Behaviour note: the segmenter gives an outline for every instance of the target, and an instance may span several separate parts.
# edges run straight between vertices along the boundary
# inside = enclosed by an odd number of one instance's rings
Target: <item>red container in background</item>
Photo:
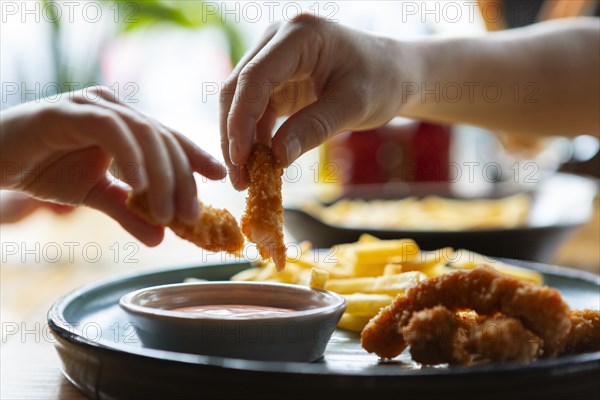
[[[451,127],[424,122],[400,119],[395,119],[386,125],[372,130],[356,132],[345,132],[335,137],[324,145],[321,159],[330,175],[335,171],[335,180],[345,186],[372,184],[384,184],[394,182],[448,182],[449,174]]]

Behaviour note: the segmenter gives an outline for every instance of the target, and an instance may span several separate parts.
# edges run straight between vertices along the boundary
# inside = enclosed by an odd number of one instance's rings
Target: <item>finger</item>
[[[360,113],[359,105],[350,105],[339,100],[350,97],[350,94],[337,96],[327,95],[318,101],[306,107],[290,117],[279,129],[273,138],[272,149],[275,157],[282,166],[287,167],[302,154],[318,146],[334,135],[353,125]]]
[[[272,131],[275,124],[276,120],[279,115],[278,111],[270,104],[269,105],[263,115],[259,121],[258,121],[256,129],[257,133],[256,137],[256,141],[263,143],[269,147],[271,146],[272,135]]]
[[[182,133],[164,124],[152,117],[140,111],[133,108],[116,98],[110,89],[102,87],[97,87],[94,92],[102,99],[108,102],[114,103],[127,108],[133,112],[150,121],[161,130],[167,131],[173,135],[187,156],[190,164],[195,171],[210,179],[215,180],[223,179],[226,175],[226,169],[219,161],[196,145],[195,143]]]
[[[44,203],[20,192],[6,191],[0,191],[0,224],[5,223],[12,223],[17,222],[31,214],[39,208],[43,206]]]
[[[245,189],[248,183],[243,168],[236,167],[231,160],[230,155],[230,148],[229,135],[227,129],[227,123],[234,95],[238,80],[239,73],[271,39],[275,35],[279,28],[280,24],[278,23],[270,26],[262,37],[252,50],[250,50],[236,66],[223,86],[220,95],[220,125],[221,147],[225,163],[229,172],[230,179],[234,187],[239,190]]]
[[[118,163],[123,168],[132,166],[135,168],[127,168],[127,173],[123,173],[123,180],[132,187],[135,192],[142,192],[146,190],[148,183],[146,168],[138,168],[144,165],[144,155],[139,147],[131,130],[125,122],[115,113],[89,105],[83,104],[65,109],[72,124],[66,125],[72,129],[60,130],[49,129],[46,137],[50,146],[64,145],[76,148],[95,146],[101,147],[114,156]],[[85,136],[80,134],[86,132]]]
[[[162,126],[169,131],[181,146],[187,157],[193,170],[210,179],[217,180],[225,178],[227,171],[225,167],[216,159],[211,155],[197,146],[194,142],[178,131]]]
[[[119,115],[131,131],[136,140],[135,146],[141,148],[144,155],[146,169],[149,181],[147,190],[150,212],[159,223],[166,224],[172,220],[175,212],[174,193],[176,185],[172,161],[158,128],[150,121],[131,109],[112,102],[105,101],[101,99],[95,103],[97,107],[109,110]]]
[[[105,176],[105,179],[100,182],[93,188],[85,199],[84,204],[92,208],[99,210],[112,218],[135,237],[148,246],[157,246],[163,239],[165,230],[161,227],[149,224],[127,208],[125,202],[128,195],[127,189],[115,182],[111,182],[109,178]]]
[[[164,131],[163,136],[163,140],[166,146],[169,150],[170,156],[174,171],[176,184],[174,195],[174,199],[176,211],[176,215],[180,221],[192,224],[196,221],[199,213],[197,197],[197,190],[195,180],[194,180],[190,164],[186,155],[179,143],[170,133]]]
[[[231,160],[234,164],[243,165],[247,162],[255,137],[256,125],[265,112],[270,100],[272,89],[297,76],[311,75],[317,64],[321,46],[317,33],[312,35],[310,29],[294,29],[290,33],[289,29],[280,29],[268,44],[259,51],[252,61],[247,64],[239,74],[238,80],[227,119],[227,131],[229,142],[229,151]]]

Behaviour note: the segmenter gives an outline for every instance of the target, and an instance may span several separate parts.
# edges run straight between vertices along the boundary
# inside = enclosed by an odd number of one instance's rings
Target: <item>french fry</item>
[[[257,277],[262,268],[258,267],[253,267],[248,269],[239,272],[231,277],[230,280],[237,281],[250,281],[257,280]]]
[[[260,268],[260,270],[257,274],[255,280],[258,281],[274,281],[286,283],[298,283],[300,274],[300,267],[296,264],[291,263],[287,263],[285,269],[281,271],[277,271],[275,264],[270,262],[264,267]]]
[[[401,263],[403,271],[407,272],[410,271],[419,271],[431,277],[433,273],[440,265],[446,264],[451,258],[454,253],[454,249],[447,247],[432,251],[423,251],[416,257],[412,259]],[[391,259],[392,263],[397,260]]]
[[[338,328],[356,332],[361,332],[364,327],[370,321],[370,317],[352,315],[354,314],[344,313],[339,321]]]
[[[381,294],[354,293],[343,295],[347,304],[346,313],[352,314],[358,316],[373,316],[377,314],[381,308],[387,306],[393,301],[394,297],[389,295]]]
[[[316,262],[312,260],[319,257],[314,257],[313,256],[311,260],[311,255],[305,255],[302,259],[293,261],[295,262],[293,263],[301,267],[310,271],[313,268],[319,268],[325,270],[329,273],[331,278],[346,278],[351,276],[349,269],[344,266],[337,263]]]
[[[263,268],[262,266],[256,276],[255,280],[260,281],[262,281],[270,279],[276,275],[276,268],[274,264],[272,263],[267,263]]]
[[[333,291],[342,294],[349,294],[357,292],[368,293],[378,293],[392,295],[396,295],[404,292],[409,288],[416,285],[420,281],[427,279],[427,276],[417,271],[403,273],[396,275],[392,275],[373,277],[362,277],[342,279],[331,279],[325,284],[325,289]]]
[[[352,248],[352,272],[354,276],[377,276],[381,275],[390,258],[395,257],[406,261],[415,258],[419,253],[419,248],[413,240],[409,239],[402,239],[398,240],[390,240],[359,243]]]
[[[314,289],[318,289],[320,290],[324,289],[327,282],[329,278],[329,273],[325,270],[318,268],[313,268],[311,271],[309,286]]]
[[[539,285],[543,284],[543,276],[539,272],[507,264],[489,257],[487,257],[477,253],[463,249],[458,249],[452,256],[451,260],[448,264],[451,268],[466,269],[472,269],[480,265],[487,265],[506,275],[522,280],[528,281]]]
[[[359,243],[353,248],[355,262],[358,264],[386,264],[391,257],[399,257],[405,260],[410,260],[419,254],[419,248],[415,242],[411,239],[400,239],[398,240],[390,240]]]
[[[408,289],[414,286],[419,282],[427,279],[426,275],[417,271],[412,271],[410,272],[406,272],[396,275],[380,276],[374,279],[375,281],[372,292],[389,294],[394,296],[398,294],[403,293]]]
[[[333,291],[340,294],[348,294],[358,292],[371,292],[376,278],[372,277],[360,277],[356,278],[336,279],[329,279],[325,286],[325,289]]]
[[[366,243],[379,242],[382,240],[372,235],[366,233],[362,233],[364,234],[361,234],[357,242],[358,243]]]
[[[402,264],[398,264],[390,263],[385,266],[383,271],[383,275],[395,275],[404,272]]]
[[[296,263],[300,260],[308,253],[312,250],[312,243],[309,241],[303,241],[299,243],[299,254],[292,256],[286,253],[286,262],[289,263]]]

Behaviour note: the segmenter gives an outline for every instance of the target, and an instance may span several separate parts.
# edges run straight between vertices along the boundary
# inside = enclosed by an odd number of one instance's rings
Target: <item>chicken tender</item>
[[[574,354],[592,351],[600,351],[600,312],[597,310],[583,309],[585,310],[573,310],[569,316],[571,321],[571,330],[561,345],[560,354]]]
[[[442,306],[437,306],[432,308],[415,312],[406,326],[402,328],[402,334],[410,349],[413,360],[425,364],[438,364],[442,363],[457,364],[463,364],[470,363],[473,359],[478,358],[494,361],[521,361],[528,362],[537,358],[542,340],[524,327],[519,320],[498,314],[492,317],[480,316],[474,312],[465,312],[455,313]]]
[[[492,316],[500,312],[508,317],[518,319],[524,327],[543,339],[543,350],[545,356],[555,355],[562,341],[571,330],[570,310],[557,289],[542,287],[518,280],[499,273],[490,267],[482,266],[471,270],[460,270],[421,282],[407,292],[406,296],[399,295],[391,305],[381,310],[367,325],[361,333],[362,346],[369,352],[375,353],[384,358],[395,358],[407,345],[400,330],[410,323],[413,313],[442,304],[451,311],[457,311],[471,309],[481,315]]]
[[[410,345],[410,352],[414,361],[424,364],[457,363],[469,363],[472,357],[467,348],[468,336],[467,326],[474,322],[471,317],[464,317],[468,321],[463,322],[453,312],[442,306],[435,307],[414,313],[407,325],[403,327],[401,333],[406,344]]]
[[[265,259],[272,259],[278,271],[283,270],[285,266],[286,250],[283,238],[283,211],[281,190],[282,184],[283,169],[277,165],[270,148],[261,143],[256,143],[247,165],[249,177],[249,186],[245,212],[241,220],[241,230],[250,241],[256,244],[261,257]]]
[[[245,241],[236,220],[227,210],[214,208],[199,201],[199,208],[200,212],[197,221],[193,224],[189,225],[177,220],[173,221],[167,225],[175,234],[184,239],[189,241],[206,250],[215,252],[226,251],[235,255],[239,255],[243,249]],[[130,196],[127,200],[127,206],[147,222],[154,225],[160,225],[153,219],[148,210],[147,195]]]

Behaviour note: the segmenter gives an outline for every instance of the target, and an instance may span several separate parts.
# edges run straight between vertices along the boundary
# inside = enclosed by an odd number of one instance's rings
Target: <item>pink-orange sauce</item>
[[[224,305],[203,305],[182,307],[173,309],[173,311],[184,312],[200,316],[216,318],[240,319],[257,318],[267,318],[280,316],[297,310],[274,307],[251,305],[236,305],[226,304]]]

